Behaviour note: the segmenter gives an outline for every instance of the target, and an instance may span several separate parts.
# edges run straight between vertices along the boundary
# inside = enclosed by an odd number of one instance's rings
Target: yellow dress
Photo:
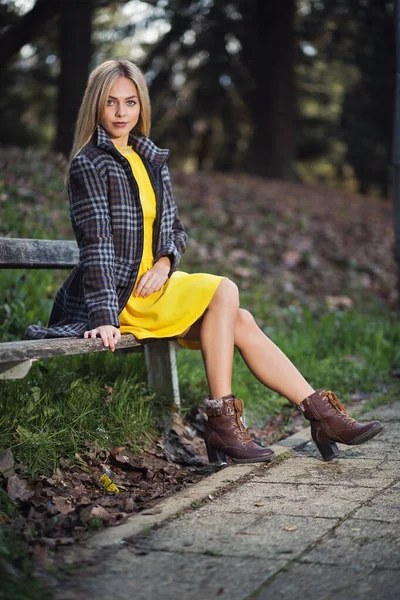
[[[133,292],[123,310],[119,316],[121,333],[131,333],[138,339],[154,338],[177,337],[194,324],[205,311],[223,277],[204,273],[189,274],[181,271],[175,271],[160,290],[152,293],[146,298],[135,297]],[[118,149],[129,162],[138,185],[144,220],[144,241],[143,254],[134,290],[142,275],[154,265],[154,258],[152,249],[153,225],[156,215],[156,203],[155,194],[146,169],[140,157],[132,148]],[[181,339],[179,343],[188,348],[195,349],[199,348],[199,343]]]

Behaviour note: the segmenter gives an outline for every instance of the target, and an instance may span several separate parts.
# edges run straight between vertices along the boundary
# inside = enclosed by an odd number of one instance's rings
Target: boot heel
[[[335,442],[333,442],[327,441],[329,442],[315,442],[317,447],[321,454],[324,460],[327,461],[331,460],[336,457],[340,454],[340,452]]]
[[[208,457],[210,463],[227,463],[227,457],[225,453],[221,450],[212,447],[206,444],[206,446]]]

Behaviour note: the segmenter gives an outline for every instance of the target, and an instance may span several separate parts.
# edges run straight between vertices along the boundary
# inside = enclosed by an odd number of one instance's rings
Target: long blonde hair
[[[151,122],[151,112],[149,94],[144,75],[140,69],[133,63],[127,60],[110,59],[99,65],[90,75],[80,108],[76,124],[73,146],[70,157],[71,160],[91,139],[95,130],[102,119],[111,88],[116,79],[120,77],[125,77],[131,80],[136,87],[140,104],[140,114],[135,129],[143,135],[148,136],[150,132]]]

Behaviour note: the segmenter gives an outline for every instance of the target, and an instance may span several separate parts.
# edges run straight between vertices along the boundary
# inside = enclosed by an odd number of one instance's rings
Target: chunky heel
[[[326,442],[315,442],[317,447],[321,454],[324,460],[327,461],[331,460],[339,455],[340,452],[335,442],[328,441]]]
[[[221,450],[212,447],[207,444],[206,445],[206,446],[208,457],[210,463],[225,463],[227,462],[227,458],[226,453]]]

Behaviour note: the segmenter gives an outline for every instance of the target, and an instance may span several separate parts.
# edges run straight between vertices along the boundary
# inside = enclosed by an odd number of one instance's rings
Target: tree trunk
[[[74,128],[81,102],[88,78],[92,50],[91,43],[92,19],[92,0],[72,0],[67,3],[62,3],[62,10],[59,21],[59,37],[61,70],[58,85],[57,134],[54,145],[54,150],[68,155],[71,150],[73,142]]]
[[[395,105],[395,127],[393,140],[393,192],[395,244],[394,255],[397,265],[397,288],[399,296],[398,304],[400,308],[400,0],[396,0],[396,82]]]
[[[253,132],[247,157],[246,170],[259,175],[283,179],[294,179],[295,142],[294,127],[295,104],[294,67],[294,45],[295,39],[294,28],[295,0],[258,0],[248,4],[243,0],[243,13],[246,33],[241,38],[243,54],[249,72],[251,83],[247,95],[247,101],[253,124]]]
[[[60,11],[60,3],[53,0],[37,0],[32,9],[22,17],[12,26],[8,28],[0,37],[0,47],[1,67],[3,68],[14,55],[26,44],[30,43],[40,32],[45,24],[57,15]]]

